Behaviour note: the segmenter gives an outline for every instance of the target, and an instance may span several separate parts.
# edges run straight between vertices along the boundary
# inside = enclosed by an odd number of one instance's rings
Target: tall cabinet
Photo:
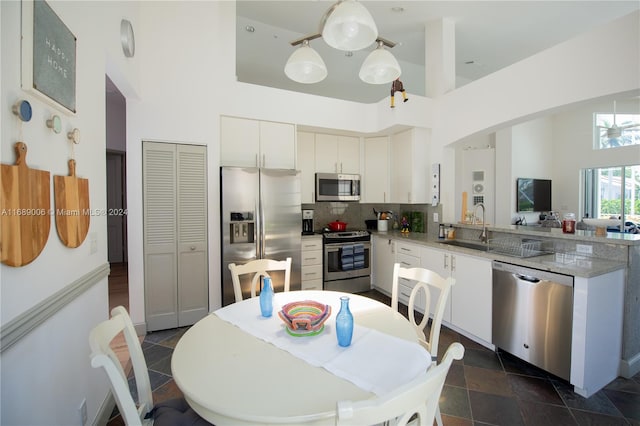
[[[390,171],[391,193],[391,203],[430,203],[430,183],[431,167],[429,159],[429,148],[430,134],[428,129],[418,128],[412,128],[391,136],[390,149],[391,167]]]
[[[389,138],[386,136],[366,138],[364,142],[364,173],[362,177],[363,183],[363,190],[361,202],[372,203],[385,203],[390,202],[389,191]]]
[[[144,141],[143,146],[143,175],[144,267],[145,306],[147,330],[151,331],[192,325],[208,313],[208,290],[207,199],[207,158],[205,146],[150,142]]]

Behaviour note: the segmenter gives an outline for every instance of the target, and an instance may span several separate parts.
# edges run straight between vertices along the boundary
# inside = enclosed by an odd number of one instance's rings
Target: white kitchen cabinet
[[[360,139],[356,137],[333,135],[317,133],[315,136],[315,172],[322,173],[333,173],[360,174]]]
[[[421,247],[421,267],[431,270],[446,278],[451,276],[451,254],[445,251],[436,249],[429,247]],[[451,293],[449,298],[447,301],[445,311],[444,310],[443,322],[451,324],[451,314],[452,296]],[[430,315],[433,315],[437,299],[434,294],[431,298],[429,310]]]
[[[491,344],[492,326],[492,268],[491,261],[487,259],[459,254],[454,254],[451,261],[452,276],[457,280],[451,291],[452,301],[451,324]]]
[[[415,244],[408,243],[403,241],[396,242],[396,263],[399,263],[402,268],[412,268],[421,267],[421,247]],[[400,302],[408,306],[411,293],[416,282],[403,278],[399,278],[398,285],[398,298]],[[414,305],[415,309],[422,313],[425,311],[425,300],[424,295],[421,291],[418,295]]]
[[[295,169],[295,128],[293,124],[262,121],[233,117],[222,116],[221,120],[220,161],[221,166],[256,167],[279,169]]]
[[[412,128],[391,136],[390,147],[390,154],[391,170],[390,174],[391,190],[390,203],[426,203],[430,202],[429,188],[431,165],[429,159],[429,144],[430,134],[428,129],[418,128]]]
[[[392,284],[393,269],[395,261],[395,240],[382,236],[377,235],[372,237],[372,248],[373,252],[372,259],[372,279],[374,288],[388,296],[392,294]]]
[[[379,137],[366,138],[364,142],[364,170],[362,178],[362,185],[363,191],[361,197],[361,202],[372,203],[386,203],[390,201],[389,195],[389,138],[385,136]]]
[[[310,204],[315,202],[315,134],[307,132],[298,132],[297,137],[297,162],[296,169],[301,171],[301,202],[304,204]]]
[[[432,270],[446,278],[450,276],[456,280],[452,288],[449,302],[445,312],[444,320],[457,328],[481,339],[487,343],[491,343],[492,305],[492,271],[491,260],[422,246],[421,253],[422,267]],[[430,313],[435,309],[435,300],[431,301]]]
[[[260,123],[260,167],[276,169],[295,169],[295,127],[293,124],[262,121]]]
[[[322,235],[314,235],[312,236],[303,236],[301,243],[301,290],[323,290],[323,262],[322,239]]]
[[[222,166],[256,167],[260,148],[260,130],[259,121],[240,118],[221,116],[220,160]]]

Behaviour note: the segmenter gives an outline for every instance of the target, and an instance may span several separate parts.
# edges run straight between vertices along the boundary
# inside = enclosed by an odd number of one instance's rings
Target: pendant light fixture
[[[336,49],[351,52],[366,48],[376,42],[378,47],[366,58],[360,71],[360,78],[365,82],[372,84],[382,84],[391,82],[401,75],[400,66],[395,58],[384,46],[391,48],[396,44],[378,36],[377,27],[371,15],[363,5],[354,0],[341,0],[334,4],[324,15],[321,20],[320,33],[309,35],[291,42],[292,47],[302,43],[302,46],[292,53],[285,66],[285,74],[293,81],[308,84],[320,82],[327,76],[327,68],[319,54],[309,46],[309,41],[322,37],[328,45]]]
[[[360,79],[365,82],[371,84],[383,84],[392,82],[401,75],[401,69],[397,60],[389,51],[384,49],[385,42],[382,40],[378,40],[378,45],[376,49],[368,55],[361,67],[359,74]]]
[[[336,49],[346,51],[353,51],[360,50],[369,46],[375,41],[378,35],[377,27],[369,11],[360,3],[354,0],[343,0],[333,5],[328,11],[323,19],[324,21],[321,25],[323,38],[328,45]]]
[[[327,76],[327,69],[325,64],[321,57],[314,49],[310,47],[308,39],[304,39],[299,48],[295,50],[286,63],[284,70],[286,75],[292,80],[300,83],[309,84],[320,82]]]

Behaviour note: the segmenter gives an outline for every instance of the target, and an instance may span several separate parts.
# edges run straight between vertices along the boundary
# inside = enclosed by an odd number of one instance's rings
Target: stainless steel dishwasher
[[[494,345],[524,360],[566,380],[570,380],[573,300],[573,277],[495,261],[493,261],[493,309],[492,336]]]

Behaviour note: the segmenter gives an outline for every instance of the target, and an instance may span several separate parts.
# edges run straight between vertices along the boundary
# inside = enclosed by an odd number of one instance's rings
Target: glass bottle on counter
[[[566,213],[564,216],[562,223],[562,227],[563,233],[575,233],[575,229],[576,223],[575,214],[573,213]]]
[[[260,293],[259,298],[261,313],[263,317],[271,317],[273,309],[273,295],[274,295],[270,277],[264,277],[262,289]]]
[[[340,297],[341,307],[336,317],[336,328],[337,338],[339,346],[346,347],[350,345],[351,343],[353,333],[354,321],[353,316],[349,308],[349,297],[345,296]]]

